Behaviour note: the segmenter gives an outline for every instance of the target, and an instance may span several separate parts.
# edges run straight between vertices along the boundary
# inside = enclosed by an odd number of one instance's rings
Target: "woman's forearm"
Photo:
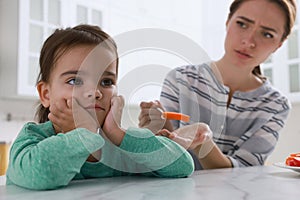
[[[225,155],[222,152],[215,143],[211,140],[209,140],[205,144],[199,145],[196,149],[195,147],[194,152],[197,156],[201,165],[202,165],[203,169],[207,169],[226,168],[231,168],[232,166],[232,164],[229,158]]]

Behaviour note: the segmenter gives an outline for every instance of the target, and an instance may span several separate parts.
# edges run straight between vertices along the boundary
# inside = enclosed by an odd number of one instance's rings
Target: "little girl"
[[[120,127],[121,116],[124,102],[123,97],[115,95],[118,70],[118,58],[116,45],[112,38],[96,26],[84,25],[79,25],[75,27],[56,30],[45,42],[42,48],[40,58],[40,73],[38,78],[37,87],[41,104],[37,111],[38,124],[32,122],[25,124],[11,147],[9,165],[7,173],[7,184],[15,184],[22,187],[39,190],[53,189],[68,185],[71,180],[104,177],[108,177],[141,174],[146,176],[169,177],[185,177],[191,175],[194,169],[193,160],[187,151],[179,145],[166,137],[156,136],[148,129],[132,128],[125,130]]]

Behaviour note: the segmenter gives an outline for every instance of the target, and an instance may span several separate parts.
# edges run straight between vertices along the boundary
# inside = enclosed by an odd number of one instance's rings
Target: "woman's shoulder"
[[[286,95],[277,88],[275,87],[267,80],[260,89],[261,93],[260,98],[262,100],[270,105],[277,106],[275,107],[279,106],[284,110],[289,110],[291,106],[291,105],[290,101]]]
[[[213,74],[211,69],[209,63],[201,63],[203,64],[193,65],[184,65],[177,67],[173,69],[168,73],[168,77],[174,77],[180,75],[181,77],[184,76],[189,76],[193,75],[200,76],[203,74]]]
[[[270,82],[271,81],[266,80],[262,87],[262,89],[266,91],[266,95],[275,100],[278,99],[280,99],[284,101],[289,101],[286,95],[281,91],[277,88],[273,86]]]
[[[183,65],[175,68],[174,70],[180,72],[193,71],[197,71],[195,72],[206,70],[210,70],[210,64],[208,63],[201,63],[203,64],[193,65]]]

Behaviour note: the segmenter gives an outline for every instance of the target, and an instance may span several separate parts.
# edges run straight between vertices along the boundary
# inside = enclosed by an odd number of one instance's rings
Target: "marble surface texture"
[[[28,200],[40,199],[47,200],[79,200],[83,199],[96,200],[104,199],[109,200],[117,199],[128,200],[161,200],[170,199],[174,200],[178,199],[189,200],[198,199],[219,200],[217,199],[228,200],[226,199],[235,200],[269,200],[300,199],[300,173],[294,171],[273,166],[264,166],[260,167],[255,167],[228,169],[207,170],[197,171],[191,176],[187,178],[172,179],[168,179],[148,177],[121,177],[94,179],[79,181],[73,181],[66,187],[57,190],[41,191],[34,191],[21,188],[13,185],[7,186],[4,185],[0,186],[0,200],[13,200],[17,199]]]

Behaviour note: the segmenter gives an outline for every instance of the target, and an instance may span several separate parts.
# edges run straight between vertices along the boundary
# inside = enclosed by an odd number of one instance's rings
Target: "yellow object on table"
[[[0,176],[3,175],[5,175],[7,169],[8,163],[9,145],[10,147],[9,143],[2,141],[0,141]]]

